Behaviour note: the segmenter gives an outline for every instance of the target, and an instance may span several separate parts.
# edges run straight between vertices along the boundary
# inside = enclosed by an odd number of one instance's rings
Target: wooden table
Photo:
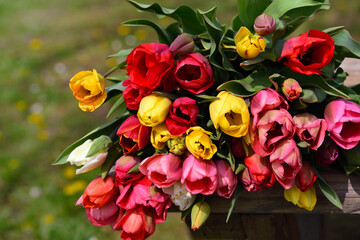
[[[321,172],[321,175],[326,181],[335,191],[338,195],[343,205],[343,210],[338,209],[328,201],[318,188],[316,190],[318,200],[316,206],[312,212],[300,208],[285,200],[283,194],[283,188],[278,184],[271,188],[266,188],[259,192],[250,192],[243,191],[237,201],[230,219],[229,223],[225,224],[226,216],[230,205],[230,201],[219,197],[213,197],[206,201],[211,205],[211,215],[205,224],[199,229],[192,233],[194,239],[234,239],[243,240],[247,239],[252,240],[282,240],[286,239],[295,240],[313,240],[336,239],[360,239],[360,177],[356,176],[348,176],[336,170],[332,169],[329,171]],[[355,85],[360,83],[360,60],[356,59],[346,59],[341,66],[344,70],[350,74],[345,83],[347,86]],[[190,225],[190,216],[186,220],[188,225]]]

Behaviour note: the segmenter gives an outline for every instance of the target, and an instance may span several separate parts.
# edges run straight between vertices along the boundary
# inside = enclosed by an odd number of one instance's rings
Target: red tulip
[[[127,63],[127,74],[130,78],[131,82],[141,87],[152,89],[157,88],[161,83],[163,79],[166,74],[170,69],[173,63],[174,59],[174,55],[170,53],[169,48],[166,44],[156,43],[143,43],[135,48],[128,56],[126,61]]]
[[[142,240],[152,235],[155,231],[156,224],[153,217],[153,209],[140,205],[136,207],[127,211],[121,219],[118,225],[121,225],[122,229],[120,237],[125,240]]]
[[[299,36],[289,39],[285,42],[282,51],[281,56],[278,60],[284,58],[287,60],[283,63],[286,65],[293,71],[301,74],[310,75],[315,74],[319,75],[322,73],[320,69],[324,67],[329,64],[332,59],[335,47],[333,39],[327,33],[317,30],[310,29],[309,34],[305,33]]]
[[[118,192],[117,188],[115,187],[114,180],[112,177],[108,176],[103,180],[100,176],[91,181],[84,191],[82,198],[83,207],[86,208],[100,208],[109,202],[114,200],[115,197]]]
[[[273,173],[272,172],[270,162],[268,157],[262,157],[255,153],[245,158],[245,163],[252,178],[256,184],[262,187],[269,187],[273,186],[275,182],[275,178]]]
[[[304,160],[302,167],[299,172],[296,178],[296,184],[299,189],[303,192],[305,192],[307,191],[312,187],[316,180],[318,176],[314,171],[312,166],[309,162],[305,161]]]
[[[213,72],[210,64],[208,60],[200,53],[196,52],[184,55],[176,62],[175,66],[174,75],[176,80],[180,87],[192,93],[197,94],[203,92],[212,86],[214,82]]]
[[[126,119],[120,127],[117,132],[117,134],[119,137],[119,143],[123,149],[124,153],[126,154],[134,152],[142,149],[149,144],[150,140],[150,128],[142,125],[139,121],[136,115],[133,115]]]
[[[188,129],[190,127],[196,125],[196,121],[199,111],[196,101],[190,98],[186,97],[180,97],[173,102],[169,110],[169,114],[166,119],[166,124],[167,128],[171,135],[175,136],[184,134]]]
[[[122,95],[124,99],[126,106],[130,109],[134,110],[138,110],[141,100],[146,96],[151,94],[152,90],[148,88],[139,86],[139,85],[132,83],[129,79],[123,82],[123,86],[127,86],[123,92]]]
[[[124,155],[117,160],[115,164],[115,185],[118,185],[117,186],[126,184],[130,182],[136,181],[142,177],[143,177],[143,174],[136,172],[128,173],[128,171],[138,164],[140,164],[141,160],[138,156],[134,155]]]

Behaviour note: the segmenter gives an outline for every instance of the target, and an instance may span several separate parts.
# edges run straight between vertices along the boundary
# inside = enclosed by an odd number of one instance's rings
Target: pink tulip
[[[274,173],[275,177],[280,184],[286,189],[290,189],[293,185],[295,181],[295,177],[300,170],[302,165],[301,155],[299,149],[298,149],[294,140],[290,139],[291,140],[284,140],[277,145],[275,150],[270,156],[270,161],[273,173]]]
[[[335,142],[331,141],[331,143],[324,143],[318,150],[313,152],[313,154],[314,158],[317,163],[318,164],[322,166],[329,167],[337,158],[339,154],[338,147]]]
[[[153,209],[139,205],[134,208],[127,211],[121,219],[119,224],[122,228],[120,237],[125,240],[142,240],[148,237],[154,233],[156,225],[155,221],[153,217]]]
[[[266,88],[268,89],[261,90],[254,96],[253,97],[251,101],[251,112],[254,117],[253,123],[253,127],[254,129],[259,119],[267,110],[280,109],[282,108],[287,110],[289,107],[287,102],[284,97],[283,97],[278,93],[274,90],[270,88]]]
[[[216,190],[218,181],[217,171],[216,166],[212,160],[201,160],[197,158],[190,154],[185,160],[183,164],[183,170],[182,174],[181,183],[186,185],[186,189],[192,194],[198,194],[200,193],[204,195],[211,195]]]
[[[232,170],[230,164],[224,160],[219,160],[215,162],[218,174],[218,183],[216,191],[218,196],[220,196],[226,198],[230,198],[232,195],[236,187],[237,183],[237,178],[233,171]]]
[[[327,128],[327,125],[324,119],[319,119],[315,116],[309,113],[303,113],[293,117],[293,119],[295,123],[296,129],[296,133],[302,142],[303,141],[304,141],[308,143],[310,148],[314,150],[317,150],[319,146],[323,143],[325,137],[325,133]]]
[[[181,158],[171,153],[167,154],[156,154],[143,160],[140,165],[139,168],[142,174],[147,175],[148,177],[157,187],[162,188],[170,187],[172,185],[177,181],[181,179],[182,169],[182,162]]]
[[[85,209],[86,215],[88,219],[93,225],[98,226],[103,226],[114,223],[118,217],[120,208],[116,207],[118,206],[112,201],[99,208],[87,208]]]
[[[275,150],[275,145],[279,143],[280,141],[292,138],[295,132],[294,123],[292,118],[288,111],[284,109],[277,110],[268,110],[259,120],[255,127],[255,132],[253,146],[254,151],[261,156],[266,156],[272,154]]]
[[[272,172],[269,157],[262,157],[255,153],[246,157],[244,162],[248,169],[249,173],[256,184],[262,187],[269,187],[273,186],[275,182],[275,178],[273,173]]]
[[[143,174],[142,174],[138,172],[128,173],[128,171],[138,164],[140,164],[141,160],[138,156],[134,155],[124,155],[117,160],[115,164],[115,183],[117,186],[126,184],[130,182],[135,181],[143,177]]]
[[[100,177],[95,178],[94,180],[89,183],[89,184],[86,188],[82,196],[82,204],[84,208],[100,208],[109,202],[114,200],[114,199],[118,193],[118,191],[116,187],[115,186],[113,177],[107,176],[104,180]]]
[[[330,132],[330,137],[335,141],[337,145],[344,149],[350,149],[354,147],[359,143],[360,139],[360,106],[353,102],[342,99],[338,99],[329,103],[325,108],[325,112],[324,115],[328,128],[327,130]]]
[[[303,165],[296,178],[296,184],[299,189],[303,192],[305,192],[311,188],[315,182],[318,176],[319,175],[315,174],[314,170],[310,162],[305,161],[304,160]]]
[[[263,186],[257,184],[257,183],[253,178],[248,168],[247,168],[240,172],[238,176],[238,177],[241,184],[248,192],[259,191],[261,191],[263,188]]]

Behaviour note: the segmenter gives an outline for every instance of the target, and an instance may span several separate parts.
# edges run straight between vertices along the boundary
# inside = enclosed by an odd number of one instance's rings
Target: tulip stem
[[[113,67],[104,74],[104,78],[108,77],[110,75],[117,70],[120,69],[124,68],[126,65],[126,61],[124,61],[119,64]]]

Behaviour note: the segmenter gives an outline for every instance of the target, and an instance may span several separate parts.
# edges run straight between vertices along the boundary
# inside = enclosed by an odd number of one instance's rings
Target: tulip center
[[[306,50],[304,54],[300,56],[300,55],[297,57],[301,63],[305,66],[312,64],[312,59],[314,50],[311,47],[307,50]]]
[[[180,108],[176,108],[175,113],[177,116],[188,121],[190,121],[190,116],[186,114],[183,113]]]
[[[242,121],[241,114],[235,113],[233,111],[229,111],[231,112],[225,113],[225,117],[228,122],[230,126],[233,125],[238,125],[242,124]]]
[[[184,80],[190,81],[192,80],[196,80],[200,78],[201,73],[200,68],[199,66],[191,65],[185,65],[181,67],[180,67],[178,71],[177,70],[176,75],[179,79]]]
[[[268,133],[268,137],[270,138],[274,138],[280,136],[284,135],[283,134],[281,129],[282,125],[282,124],[277,123],[279,122],[274,122],[270,129],[269,129]]]

